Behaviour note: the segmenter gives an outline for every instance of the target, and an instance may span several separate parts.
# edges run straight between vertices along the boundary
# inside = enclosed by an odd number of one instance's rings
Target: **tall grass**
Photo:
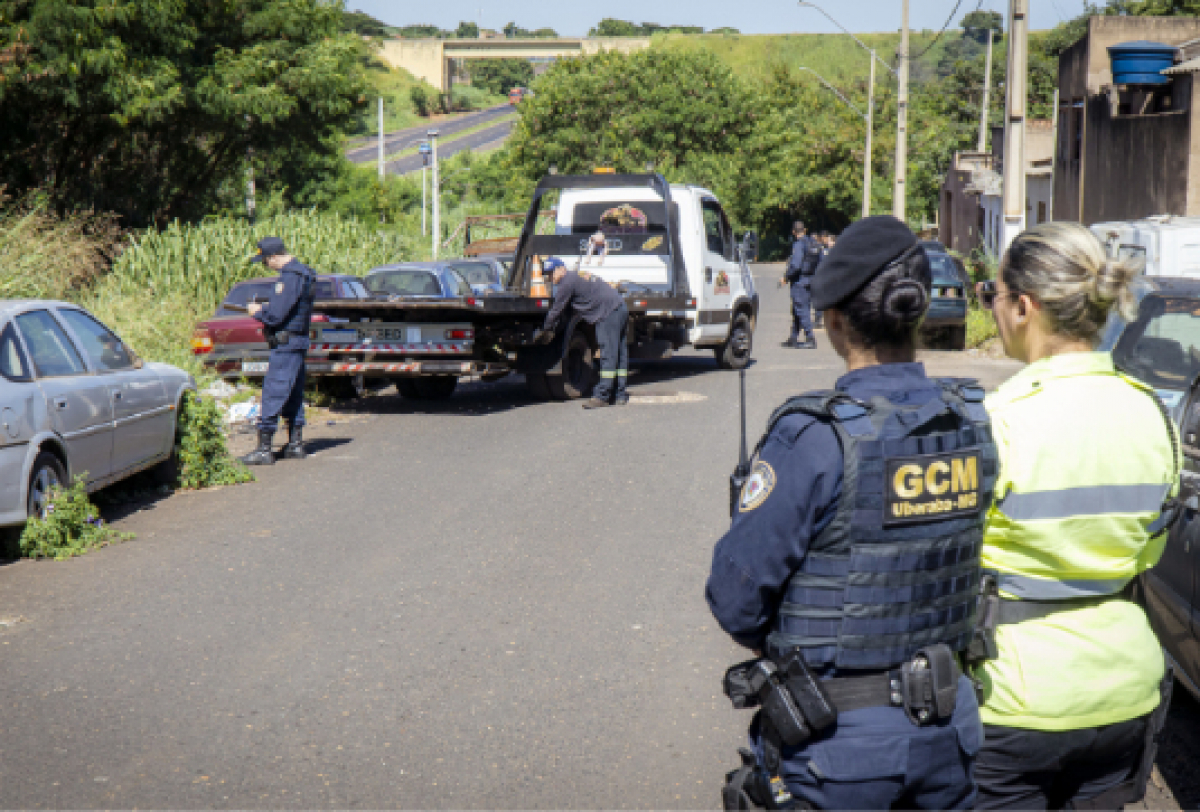
[[[36,197],[19,202],[6,201],[0,188],[0,299],[29,298],[60,298],[88,283],[104,270],[116,249],[121,236],[113,217],[79,214],[60,218]]]
[[[166,361],[196,371],[197,367],[187,346],[195,323],[211,315],[230,288],[239,281],[273,274],[269,269],[248,262],[258,240],[267,235],[282,237],[289,252],[320,273],[343,273],[361,275],[374,266],[413,258],[417,246],[403,234],[354,219],[313,212],[289,212],[260,220],[255,226],[234,218],[213,218],[196,225],[172,224],[162,231],[142,234],[116,261],[110,271],[76,299],[112,328],[140,354],[152,360]]]

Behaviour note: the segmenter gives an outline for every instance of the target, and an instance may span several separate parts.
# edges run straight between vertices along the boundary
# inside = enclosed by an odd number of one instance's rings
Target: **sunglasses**
[[[983,308],[990,310],[994,307],[996,299],[1001,296],[1000,292],[996,290],[996,284],[994,280],[989,280],[981,283],[977,286],[977,293],[980,303]],[[1020,296],[1019,292],[1012,291],[1008,291],[1003,294],[1005,296]]]

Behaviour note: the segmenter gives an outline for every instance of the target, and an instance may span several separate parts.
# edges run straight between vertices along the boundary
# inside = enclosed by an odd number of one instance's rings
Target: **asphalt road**
[[[500,145],[509,135],[515,125],[515,118],[511,118],[501,123],[445,143],[439,143],[439,160],[447,159],[466,150],[482,151]],[[420,171],[423,166],[423,158],[418,154],[400,158],[385,164],[386,171],[393,174],[406,174]]]
[[[724,772],[733,767],[749,714],[731,710],[718,682],[727,665],[744,656],[714,625],[702,597],[713,544],[727,526],[727,476],[737,456],[737,375],[717,370],[709,353],[689,352],[672,361],[635,366],[630,407],[588,413],[575,404],[533,402],[518,378],[466,387],[442,405],[407,402],[384,391],[311,426],[315,457],[262,469],[256,484],[167,497],[110,518],[138,538],[67,562],[18,562],[0,568],[0,806],[39,808],[396,808],[717,808]],[[842,369],[831,350],[785,351],[787,296],[773,285],[779,269],[759,267],[763,309],[749,381],[749,424],[756,435],[772,408],[790,394],[832,384]],[[936,374],[977,375],[993,387],[1018,366],[962,354],[928,353],[924,359]]]
[[[384,134],[385,157],[416,147],[423,141],[428,140],[426,134],[430,128],[435,127],[439,130],[439,156],[445,155],[445,148],[451,144],[446,139],[464,131],[493,121],[497,122],[515,117],[515,109],[511,106],[506,104],[463,116],[451,121],[415,127]],[[353,147],[347,150],[347,157],[354,163],[369,163],[378,160],[378,139],[374,137],[355,141]],[[410,156],[415,158],[418,170],[421,162],[419,156]]]

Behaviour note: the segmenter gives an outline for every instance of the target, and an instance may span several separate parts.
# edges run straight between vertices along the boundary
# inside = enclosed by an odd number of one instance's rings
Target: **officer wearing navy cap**
[[[283,241],[276,237],[266,237],[258,243],[259,253],[251,258],[250,262],[261,262],[280,274],[266,307],[255,303],[249,304],[248,313],[260,321],[271,350],[268,371],[264,382],[258,429],[258,447],[241,459],[251,465],[273,464],[276,458],[272,450],[272,441],[281,416],[289,423],[289,439],[282,452],[284,459],[305,459],[307,455],[303,448],[305,359],[309,344],[309,328],[315,296],[316,273],[287,253]]]
[[[976,797],[972,766],[983,736],[974,684],[963,673],[962,654],[975,637],[983,524],[998,465],[980,387],[964,379],[932,380],[916,360],[915,337],[930,300],[930,263],[911,230],[893,216],[862,219],[846,231],[821,264],[812,282],[813,306],[824,311],[829,339],[848,369],[833,388],[792,398],[774,412],[735,501],[731,527],[715,548],[705,596],[719,625],[757,658],[729,669],[725,688],[737,708],[762,706],[751,724],[751,748],[742,751],[742,767],[730,773],[723,794],[726,808],[969,809]]]

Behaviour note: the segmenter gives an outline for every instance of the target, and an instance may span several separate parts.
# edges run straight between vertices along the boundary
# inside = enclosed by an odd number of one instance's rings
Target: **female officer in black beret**
[[[979,389],[972,381],[934,381],[915,360],[916,333],[930,300],[930,264],[912,232],[895,217],[867,217],[848,229],[819,268],[813,283],[813,305],[825,312],[829,339],[848,367],[833,390],[792,398],[773,414],[737,503],[731,529],[716,545],[705,597],[722,629],[761,658],[731,669],[726,685],[739,684],[754,697],[740,706],[763,705],[751,726],[751,750],[743,753],[744,768],[729,775],[725,805],[834,809],[971,808],[976,796],[971,769],[983,735],[976,697],[960,658],[973,636],[979,587],[982,526],[995,475],[996,455]]]

